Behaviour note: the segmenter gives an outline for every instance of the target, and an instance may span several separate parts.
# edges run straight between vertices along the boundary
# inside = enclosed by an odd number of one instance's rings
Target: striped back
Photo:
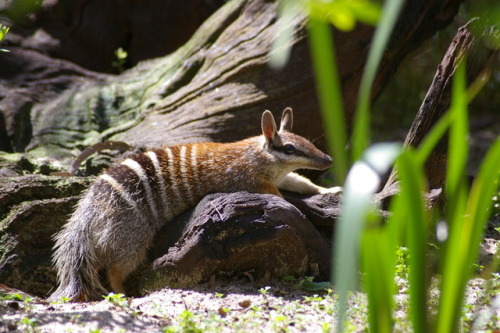
[[[208,193],[242,191],[268,193],[269,184],[274,184],[286,174],[299,168],[324,169],[331,165],[331,158],[320,151],[306,139],[286,131],[278,133],[274,124],[272,136],[268,138],[262,135],[231,143],[216,143],[212,142],[189,144],[162,148],[135,155],[118,164],[99,177],[90,190],[96,199],[104,201],[109,199],[116,209],[102,214],[112,216],[117,211],[122,214],[125,209],[131,209],[148,223],[155,220],[156,227],[160,227],[166,222],[196,204]],[[284,149],[293,147],[293,152]],[[105,210],[106,203],[100,209]]]
[[[107,197],[113,201],[119,201],[116,206],[126,209],[139,210],[140,215],[158,222],[157,227],[194,205],[207,193],[225,189],[225,186],[218,175],[225,172],[218,166],[226,164],[217,156],[225,154],[219,150],[232,144],[201,143],[175,146],[158,149],[135,155],[114,166],[106,172],[98,177],[92,188],[94,195],[100,193],[99,197],[103,198]],[[237,164],[236,160],[232,157],[232,163]],[[227,181],[231,182],[233,178],[229,177]]]

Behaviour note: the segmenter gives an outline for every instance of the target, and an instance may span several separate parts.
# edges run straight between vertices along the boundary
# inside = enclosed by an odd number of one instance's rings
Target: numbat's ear
[[[272,141],[275,137],[276,136],[277,128],[274,118],[272,114],[269,110],[266,110],[262,115],[261,125],[262,127],[262,131],[264,136],[268,142]]]
[[[282,116],[280,124],[280,132],[285,131],[290,132],[292,131],[293,121],[293,112],[292,108],[288,107],[286,108],[285,108],[282,114]]]

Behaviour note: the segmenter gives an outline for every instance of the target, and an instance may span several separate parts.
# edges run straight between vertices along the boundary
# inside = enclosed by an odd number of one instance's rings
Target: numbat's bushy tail
[[[291,133],[293,114],[291,108],[286,108],[283,113],[279,131],[271,112],[265,111],[261,117],[262,135],[231,143],[201,143],[167,147],[150,151],[133,156],[112,167],[98,178],[84,194],[70,220],[55,237],[54,263],[57,270],[59,286],[50,299],[66,298],[72,301],[83,301],[98,300],[106,291],[99,280],[99,270],[106,270],[112,291],[124,293],[122,282],[143,260],[155,234],[167,222],[198,202],[208,193],[244,191],[275,194],[282,197],[278,188],[296,192],[310,194],[338,192],[340,188],[327,189],[315,185],[307,179],[292,172],[299,168],[326,169],[331,165],[331,158],[316,148],[307,139]]]

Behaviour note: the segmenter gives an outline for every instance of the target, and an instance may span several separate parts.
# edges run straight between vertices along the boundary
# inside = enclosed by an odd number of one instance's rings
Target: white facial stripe
[[[136,173],[136,174],[140,179],[145,189],[146,193],[146,198],[151,210],[156,218],[158,216],[158,212],[154,200],[150,184],[147,176],[142,166],[136,161],[132,159],[127,159],[120,164],[127,166]]]
[[[161,204],[163,208],[164,214],[165,216],[169,216],[169,204],[167,196],[167,190],[166,192],[165,182],[159,161],[157,156],[155,152],[149,150],[146,154],[150,159],[154,165],[156,177],[158,181],[158,185],[160,193],[161,199]]]

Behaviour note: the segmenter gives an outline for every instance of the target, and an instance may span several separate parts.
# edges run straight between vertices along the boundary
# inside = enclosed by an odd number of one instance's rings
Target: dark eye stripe
[[[288,155],[290,155],[292,154],[296,156],[302,156],[306,157],[306,154],[298,149],[293,145],[290,144],[286,144],[282,146],[272,145],[269,147],[272,149]],[[288,154],[285,150],[285,146],[289,145],[293,147],[294,148],[292,152],[288,152]]]

